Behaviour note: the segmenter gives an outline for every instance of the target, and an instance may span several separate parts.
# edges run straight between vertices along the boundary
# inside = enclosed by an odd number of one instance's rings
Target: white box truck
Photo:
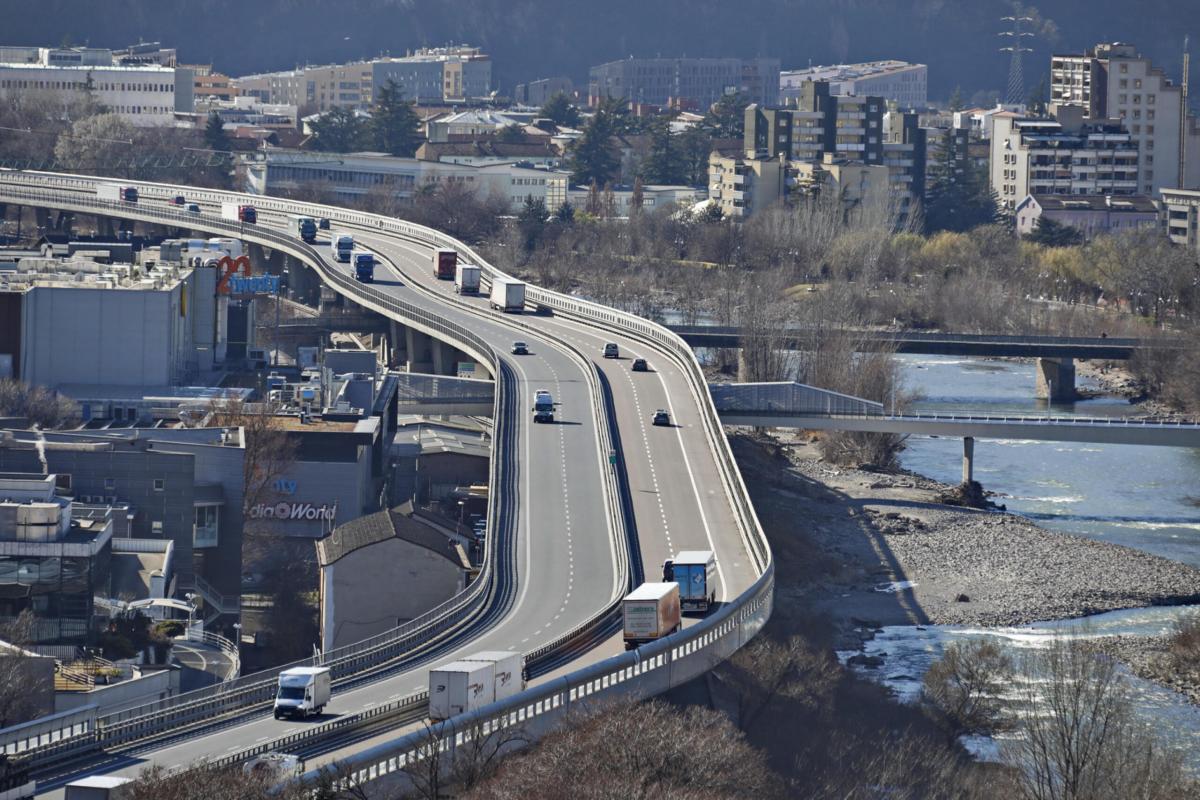
[[[478,266],[467,264],[457,264],[454,285],[456,292],[462,294],[478,294],[480,287],[481,271]]]
[[[274,706],[274,715],[276,719],[284,716],[303,717],[321,713],[331,697],[331,675],[329,667],[296,667],[281,671],[278,680],[278,690]]]
[[[715,601],[715,590],[717,581],[715,557],[713,551],[680,551],[674,558],[666,560],[663,565],[663,582],[673,581],[679,585],[681,609],[705,612]]]
[[[492,279],[490,298],[490,304],[493,309],[498,309],[505,312],[520,313],[523,309],[525,301],[525,286],[523,282],[507,278],[497,278]]]
[[[136,203],[138,200],[138,190],[134,187],[128,187],[115,184],[100,184],[96,190],[96,195],[98,199],[114,202],[123,202]]]
[[[252,206],[235,202],[222,202],[221,207],[221,217],[226,220],[251,224],[255,224],[257,221],[256,209]]]
[[[494,664],[494,701],[504,700],[524,690],[525,686],[524,673],[524,656],[520,652],[506,651],[486,651],[475,654],[464,659],[465,661],[482,662]]]
[[[132,796],[132,789],[128,786],[134,782],[132,778],[102,775],[81,778],[70,782],[64,788],[64,800],[121,800]]]
[[[492,662],[463,660],[450,663],[429,671],[429,717],[434,720],[444,720],[460,714],[475,710],[494,702],[495,666]]]
[[[663,583],[644,583],[624,598],[622,606],[623,614],[623,630],[626,649],[630,650],[668,635],[678,630],[681,625],[679,587],[675,582]]]
[[[351,234],[343,232],[336,232],[331,235],[330,244],[332,257],[335,261],[344,262],[350,262],[354,247],[354,239]]]

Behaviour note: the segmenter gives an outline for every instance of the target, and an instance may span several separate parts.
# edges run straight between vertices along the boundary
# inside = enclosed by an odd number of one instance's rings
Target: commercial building
[[[58,494],[77,503],[122,509],[115,515],[117,535],[121,537],[171,543],[176,596],[195,590],[206,599],[206,614],[237,614],[240,585],[243,520],[243,467],[246,448],[240,428],[127,427],[121,426],[50,432],[15,429],[0,431],[0,472],[54,473]]]
[[[35,617],[30,634],[35,643],[86,643],[91,633],[95,596],[107,596],[112,540],[119,521],[112,508],[77,506],[56,493],[56,474],[0,472],[0,619],[10,624],[25,610]]]
[[[111,50],[84,48],[42,48],[0,47],[0,102],[11,103],[19,96],[36,94],[56,97],[65,104],[89,96],[95,102],[139,127],[172,123],[175,112],[192,112],[192,74],[190,70],[152,63],[123,65],[115,60]]]
[[[606,216],[619,217],[627,217],[632,213],[636,213],[634,191],[630,186],[611,187],[605,191],[597,191],[594,195],[590,187],[574,186],[567,192],[567,200],[575,210],[587,211],[592,203],[599,206],[598,212]],[[641,210],[647,212],[670,206],[689,208],[705,199],[705,193],[703,189],[688,186],[647,184],[642,186]]]
[[[485,109],[472,109],[442,115],[426,122],[426,137],[429,142],[442,143],[497,134],[505,128],[521,124],[519,119],[510,115]]]
[[[1004,206],[1012,210],[1028,195],[1138,195],[1139,156],[1138,145],[1118,120],[1085,120],[1081,107],[1059,107],[1056,119],[997,118],[994,123],[990,154],[990,183]]]
[[[1099,235],[1155,227],[1159,225],[1159,212],[1154,200],[1144,195],[1117,197],[1110,195],[1029,195],[1016,206],[1015,213],[1017,234],[1027,236],[1036,230],[1040,220],[1048,220],[1074,228],[1087,240]]]
[[[1081,54],[1053,55],[1051,62],[1051,99],[1053,103],[1082,107],[1088,117],[1095,119],[1115,118],[1121,121],[1142,154],[1136,188],[1139,193],[1155,196],[1163,188],[1195,188],[1200,185],[1200,129],[1191,113],[1185,114],[1181,88],[1147,58],[1140,55],[1132,45],[1120,43],[1101,43]],[[1186,175],[1181,170],[1181,157],[1186,152]]]
[[[1165,189],[1161,193],[1161,223],[1171,242],[1188,247],[1200,254],[1200,190]]]
[[[0,357],[12,364],[11,374],[27,382],[53,388],[66,384],[94,384],[152,387],[185,383],[210,370],[223,355],[224,339],[218,305],[217,267],[186,267],[160,263],[152,267],[102,263],[86,260],[78,253],[70,259],[24,258],[14,271],[0,271],[0,350]]]
[[[402,201],[409,201],[424,187],[434,188],[440,184],[460,184],[484,197],[497,195],[508,199],[511,209],[518,211],[528,197],[544,200],[548,208],[557,208],[566,200],[570,173],[519,165],[515,163],[460,164],[394,157],[376,153],[358,153],[339,155],[336,162],[301,151],[270,150],[264,158],[248,165],[247,172],[250,189],[259,194],[292,190],[306,185],[331,190],[338,202],[354,202],[372,191],[385,192]]]
[[[536,107],[540,108],[550,99],[556,95],[563,94],[569,97],[575,92],[573,81],[567,77],[554,77],[531,81],[527,83],[519,84],[515,87],[513,101],[519,105]]]
[[[336,528],[330,535],[315,544],[321,573],[319,594],[322,647],[325,651],[377,635],[420,616],[464,589],[471,566],[467,558],[465,543],[454,533],[414,514],[410,503],[397,508],[366,515]]]
[[[462,142],[425,142],[416,150],[415,157],[419,160],[476,166],[517,163],[546,168],[556,168],[564,158],[560,149],[546,137],[534,140],[513,143],[503,142],[492,137]]]
[[[663,106],[672,105],[683,108],[707,108],[727,94],[742,92],[753,102],[766,105],[776,104],[778,96],[780,63],[778,59],[766,58],[743,59],[735,58],[631,58],[592,67],[589,72],[589,103],[595,105],[604,97],[624,99],[636,103]]]
[[[491,61],[480,49],[464,45],[423,49],[400,58],[387,58],[333,65],[309,66],[292,70],[233,78],[231,84],[243,94],[255,96],[263,103],[296,106],[308,112],[322,113],[337,107],[365,109],[373,103],[380,89],[390,80],[396,83],[403,99],[423,103],[459,102],[487,97],[490,93]]]
[[[924,109],[927,105],[927,67],[923,64],[914,64],[896,60],[885,60],[864,63],[809,67],[805,69],[779,72],[780,100],[785,103],[799,98],[805,82],[822,81],[829,83],[831,94],[844,96],[855,95],[880,97],[902,109]]]

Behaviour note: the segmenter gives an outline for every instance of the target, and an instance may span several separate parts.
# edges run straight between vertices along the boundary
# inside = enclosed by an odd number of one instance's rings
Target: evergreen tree
[[[414,103],[403,101],[401,89],[390,79],[380,88],[377,100],[372,109],[372,117],[370,123],[370,133],[378,150],[400,157],[412,157],[423,140],[419,132],[420,120],[414,109]]]
[[[1038,83],[1030,93],[1026,100],[1027,109],[1030,113],[1040,115],[1045,115],[1047,111],[1049,99],[1049,89],[1046,76],[1043,74]]]
[[[925,209],[925,221],[927,232],[945,231],[964,232],[981,225],[992,224],[1002,221],[995,193],[991,188],[986,168],[972,165],[966,155],[957,152],[958,142],[952,130],[944,134],[941,153],[932,170],[933,176]]]
[[[961,111],[964,107],[964,103],[961,86],[956,86],[949,100],[949,109],[953,112]]]
[[[517,124],[512,124],[506,126],[499,131],[496,136],[496,141],[509,144],[517,144],[525,142],[525,136],[523,127]]]
[[[212,151],[227,152],[231,149],[230,140],[223,127],[223,121],[221,117],[215,110],[209,114],[204,133],[204,140],[207,148]]]
[[[312,135],[311,145],[314,149],[329,152],[350,152],[362,149],[367,139],[365,125],[355,112],[347,108],[337,107],[322,115],[311,123]]]
[[[749,99],[741,93],[726,94],[709,108],[701,125],[715,138],[741,138],[744,133],[744,112],[749,103]]]
[[[682,184],[687,182],[683,152],[679,141],[680,137],[671,131],[669,119],[659,118],[653,122],[650,130],[651,142],[649,153],[641,164],[640,174],[650,183],[672,185]]]
[[[568,201],[564,201],[559,207],[555,213],[555,220],[560,223],[568,225],[574,223],[575,212],[574,208]]]
[[[617,120],[606,103],[602,102],[597,111],[584,127],[582,135],[573,145],[568,163],[572,176],[572,181],[577,184],[586,184],[591,183],[606,184],[618,174],[620,165],[619,157],[611,141],[616,132]]]
[[[578,109],[573,105],[565,94],[560,92],[549,98],[539,112],[540,116],[551,120],[558,126],[573,128],[579,125],[581,117]]]
[[[712,140],[706,132],[697,126],[691,126],[680,135],[680,145],[683,183],[690,186],[707,186],[708,180],[709,159],[713,148]]]
[[[631,194],[629,213],[631,217],[641,212],[644,199],[644,193],[642,180],[640,176],[636,176],[634,182]]]
[[[1082,245],[1084,241],[1083,233],[1073,226],[1063,224],[1043,216],[1039,216],[1033,231],[1026,237],[1028,241],[1050,247],[1069,247]]]
[[[518,227],[522,235],[522,243],[526,252],[533,252],[541,238],[547,224],[548,212],[544,200],[527,196],[523,207],[518,217]]]

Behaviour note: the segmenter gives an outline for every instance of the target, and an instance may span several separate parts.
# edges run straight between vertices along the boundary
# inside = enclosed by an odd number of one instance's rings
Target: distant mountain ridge
[[[1012,13],[1012,0],[607,0],[600,2],[572,0],[190,0],[184,3],[143,0],[41,0],[2,0],[0,9],[5,25],[0,44],[85,44],[112,48],[143,40],[176,47],[185,63],[213,63],[218,70],[235,75],[286,69],[302,64],[340,62],[454,41],[480,45],[494,58],[494,81],[504,94],[521,81],[561,74],[585,82],[588,66],[633,55],[775,56],[787,70],[813,64],[893,58],[928,63],[930,98],[946,98],[959,85],[967,98],[981,89],[996,93],[1007,84],[1008,56],[1000,51],[1001,16]],[[1193,0],[1043,0],[1035,5],[1041,16],[1050,21],[1025,59],[1025,81],[1030,89],[1049,69],[1049,53],[1079,51],[1099,41],[1131,41],[1178,81],[1184,35],[1190,32],[1200,55],[1200,2]]]

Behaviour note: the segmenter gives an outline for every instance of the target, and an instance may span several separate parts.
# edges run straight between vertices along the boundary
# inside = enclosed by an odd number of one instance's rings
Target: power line
[[[1032,52],[1032,48],[1024,47],[1022,43],[1024,38],[1033,38],[1034,34],[1021,29],[1022,23],[1033,23],[1034,19],[1028,16],[1015,15],[1002,17],[1000,21],[1012,23],[1009,30],[999,32],[998,36],[1011,37],[1011,45],[999,48],[999,51],[1011,53],[1006,102],[1010,105],[1018,105],[1024,102],[1025,97],[1023,73],[1023,62],[1022,53]]]

